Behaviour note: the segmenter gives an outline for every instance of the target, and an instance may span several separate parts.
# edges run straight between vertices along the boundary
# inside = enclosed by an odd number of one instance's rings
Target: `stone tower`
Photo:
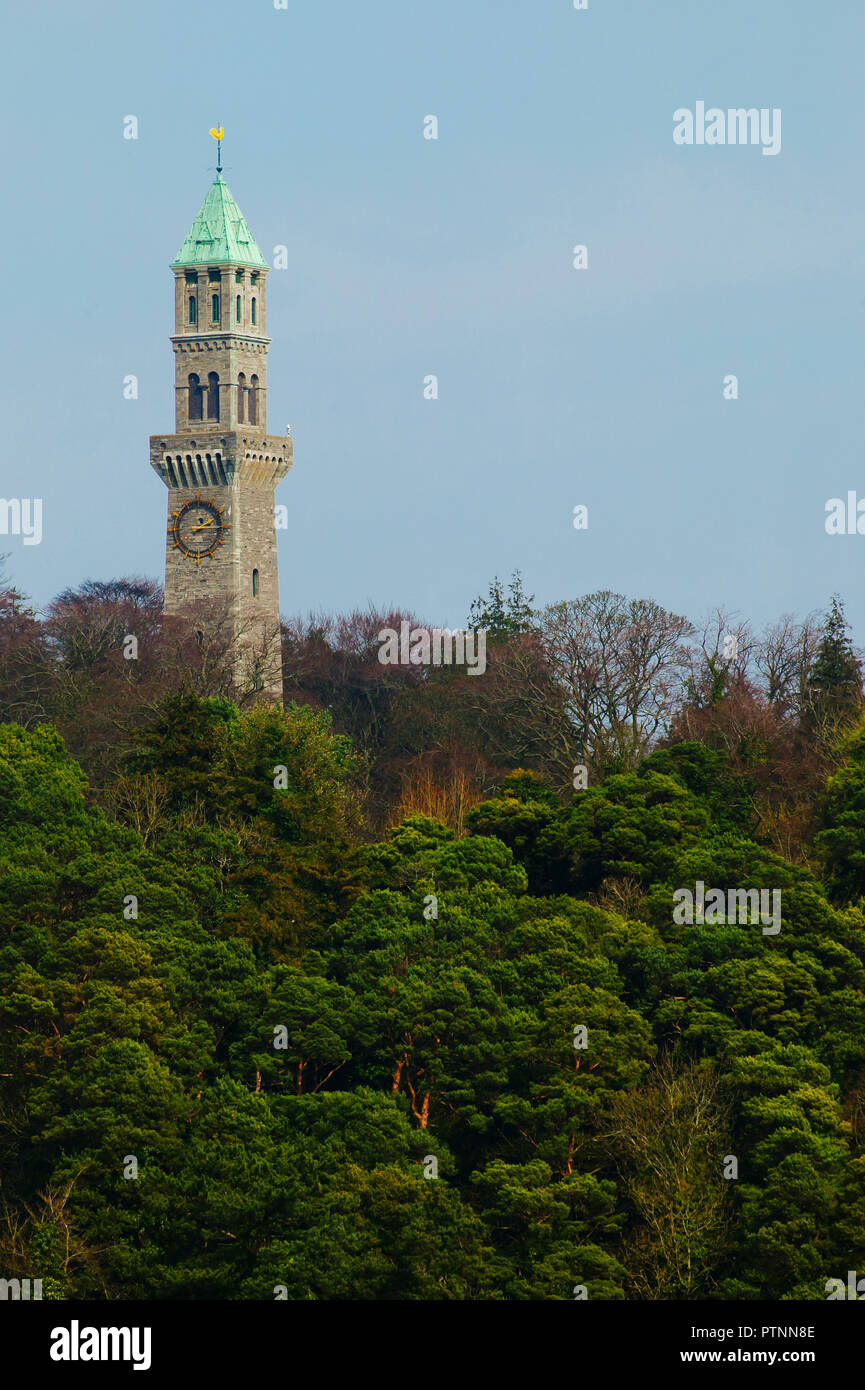
[[[275,526],[274,489],[292,467],[292,441],[289,435],[272,435],[267,432],[267,391],[266,280],[268,267],[222,175],[221,166],[172,268],[175,280],[175,433],[150,438],[150,462],[169,490],[164,612],[193,616],[197,627],[212,620],[229,626],[239,665],[255,672],[255,683],[265,699],[282,700],[282,677],[278,635],[280,615]]]

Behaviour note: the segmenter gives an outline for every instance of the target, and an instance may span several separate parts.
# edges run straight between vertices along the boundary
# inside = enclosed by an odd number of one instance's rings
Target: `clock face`
[[[195,499],[187,502],[178,511],[174,512],[168,535],[173,539],[175,548],[180,550],[184,556],[200,564],[202,559],[213,559],[215,552],[223,543],[224,534],[229,528],[224,519],[224,509],[219,508],[214,501],[202,499],[199,492]]]

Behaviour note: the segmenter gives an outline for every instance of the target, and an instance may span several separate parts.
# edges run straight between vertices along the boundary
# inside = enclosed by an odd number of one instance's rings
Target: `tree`
[[[486,598],[480,596],[472,602],[469,618],[469,626],[475,630],[486,629],[489,638],[498,639],[512,637],[533,631],[535,616],[532,606],[535,595],[526,595],[523,590],[521,572],[516,569],[509,583],[506,596],[504,586],[497,576],[491,584]]]
[[[489,778],[490,784],[500,779],[502,770],[522,768],[536,772],[563,791],[572,786],[574,764],[581,759],[583,746],[570,716],[567,691],[563,688],[539,633],[533,630],[493,642],[488,654],[488,667],[483,677],[465,681],[461,694],[464,719],[474,743],[482,749],[499,775]]]
[[[730,1104],[721,1093],[717,1068],[667,1055],[662,1058],[640,1089],[615,1094],[610,1104],[610,1127],[605,1139],[622,1166],[626,1192],[637,1219],[627,1239],[623,1258],[633,1290],[643,1299],[692,1299],[706,1296],[714,1284],[716,1271],[726,1254],[732,1220],[729,1183],[724,1178],[724,1159],[730,1148]]]
[[[825,1299],[825,1279],[854,1265],[864,1252],[860,1226],[855,1245],[841,1248],[835,1231],[843,1191],[851,1184],[851,1165],[844,1142],[837,1087],[832,1084],[828,1069],[820,1065],[806,1047],[775,1044],[733,1061],[730,1076],[738,1116],[732,1149],[742,1155],[735,1195],[739,1209],[739,1235],[731,1273],[721,1285],[726,1298]]]
[[[690,648],[690,671],[686,683],[686,700],[692,706],[699,709],[714,708],[732,690],[749,686],[748,674],[755,645],[747,622],[738,621],[719,608],[704,624],[697,644]]]
[[[42,624],[16,588],[4,585],[0,579],[0,719],[28,726],[45,717],[49,707],[52,684],[51,661]]]
[[[814,617],[810,615],[800,623],[789,615],[785,615],[775,624],[768,627],[755,645],[754,663],[765,697],[771,708],[783,718],[791,717],[801,721],[807,701],[807,678],[815,656],[819,639],[819,630]]]
[[[124,581],[67,592],[46,625],[13,593],[0,606],[0,688],[31,726],[0,724],[0,1263],[14,1278],[38,1273],[50,1298],[272,1298],[279,1290],[296,1300],[571,1300],[578,1283],[595,1299],[825,1298],[825,1280],[865,1264],[862,1127],[865,1061],[865,723],[830,743],[854,713],[853,659],[840,608],[807,664],[804,630],[785,628],[750,654],[743,625],[736,656],[725,656],[729,618],[717,613],[694,649],[675,615],[605,593],[564,606],[532,630],[499,631],[483,678],[448,669],[381,667],[374,613],[327,621],[284,642],[300,703],[276,709],[235,702],[216,634],[184,674],[183,646],[152,588]],[[675,890],[701,883],[748,901],[747,913],[675,914]],[[376,838],[358,813],[369,766],[387,819],[400,792],[411,813]],[[767,812],[801,811],[792,860]],[[810,672],[824,709],[845,712],[806,728]],[[766,891],[777,931],[764,935],[749,896]],[[597,748],[588,787],[571,786],[573,762]],[[53,709],[86,765],[81,768],[47,719]],[[131,629],[145,638],[136,665],[120,649]],[[509,600],[493,587],[493,619],[506,623]],[[817,806],[818,771],[837,760]]]
[[[577,600],[549,605],[540,616],[541,637],[550,666],[564,694],[567,712],[589,763],[598,777],[611,767],[621,770],[634,768],[654,740],[667,727],[679,698],[690,659],[686,640],[692,632],[691,623],[650,600],[628,600],[609,591],[599,591]]]
[[[656,882],[671,882],[683,850],[706,836],[712,821],[707,808],[675,778],[651,771],[643,775],[628,773],[608,777],[600,786],[587,788],[569,808],[558,811],[537,835],[529,865],[530,879],[539,892],[596,892],[607,878],[632,879],[644,887]]]
[[[835,773],[828,779],[818,807],[819,826],[814,843],[825,870],[827,886],[832,897],[840,902],[852,902],[865,897],[865,728],[859,726],[841,745],[839,752],[843,760]]]
[[[863,708],[862,665],[854,651],[848,632],[849,628],[840,599],[835,594],[824,620],[820,640],[807,677],[807,704],[804,721],[820,742],[831,743],[844,728],[856,722]]]
[[[355,892],[351,845],[361,825],[355,787],[357,760],[347,738],[332,733],[329,716],[307,706],[263,707],[240,711],[230,702],[214,698],[201,700],[186,690],[163,701],[152,724],[135,734],[135,749],[111,799],[116,811],[138,827],[144,818],[152,844],[173,855],[179,841],[212,867],[214,886],[219,885],[219,924],[254,943],[266,956],[282,958],[299,950],[309,934],[346,910]]]

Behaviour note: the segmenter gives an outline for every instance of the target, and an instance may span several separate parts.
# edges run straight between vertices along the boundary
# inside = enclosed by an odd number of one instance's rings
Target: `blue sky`
[[[0,494],[45,499],[42,545],[0,536],[13,580],[38,604],[86,578],[163,573],[166,491],[148,465],[148,435],[173,429],[172,261],[213,178],[212,123],[223,122],[225,176],[268,260],[285,243],[290,265],[268,277],[269,427],[293,426],[296,465],[276,494],[290,514],[279,544],[282,612],[398,604],[442,625],[464,622],[473,596],[517,567],[539,603],[606,588],[654,599],[695,619],[721,604],[761,625],[784,612],[807,613],[841,592],[858,640],[865,642],[865,536],[826,536],[825,501],[865,487],[863,428],[865,186],[861,56],[865,49],[865,9],[860,0],[727,0],[723,5],[681,0],[591,0],[583,13],[568,0],[329,0],[247,1],[149,0],[144,3],[19,6],[7,19],[4,155],[7,331],[2,342],[4,445]],[[782,108],[782,152],[772,159],[753,147],[677,147],[672,140],[674,110],[706,106]],[[572,269],[574,244],[589,246],[589,270]],[[724,374],[739,376],[739,400],[722,399]],[[589,530],[572,529],[575,504],[589,506]],[[139,377],[139,400],[122,399],[125,374]],[[438,116],[439,140],[422,139],[425,115]],[[439,400],[423,399],[426,374],[439,376]],[[141,123],[137,142],[121,138],[127,114]]]

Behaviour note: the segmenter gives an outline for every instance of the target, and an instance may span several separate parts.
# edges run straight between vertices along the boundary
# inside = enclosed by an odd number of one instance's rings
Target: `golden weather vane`
[[[222,168],[221,161],[221,143],[224,132],[222,125],[210,129],[210,133],[213,138],[217,140],[217,173],[220,173]]]

